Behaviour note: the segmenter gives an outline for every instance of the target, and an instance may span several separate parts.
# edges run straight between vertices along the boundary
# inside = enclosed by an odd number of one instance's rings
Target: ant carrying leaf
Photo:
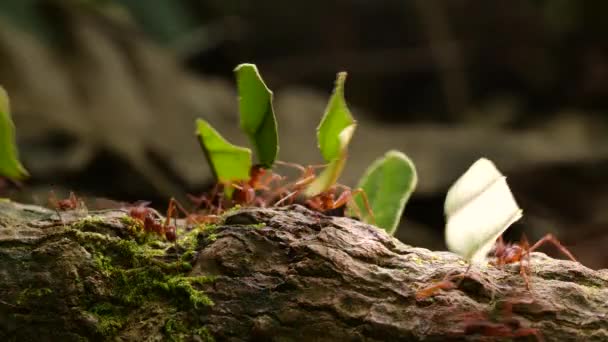
[[[275,179],[270,171],[276,159],[278,152],[278,142],[277,125],[272,104],[272,93],[264,83],[255,65],[251,64],[241,64],[235,68],[239,98],[239,104],[241,128],[249,137],[255,147],[259,164],[252,166],[252,154],[250,149],[231,144],[222,137],[209,123],[201,119],[197,119],[197,134],[217,182],[223,185],[225,194],[228,199],[232,199],[234,191],[234,203],[250,205],[257,201],[256,190],[267,190],[269,184],[265,183],[264,175],[270,175],[270,180]]]
[[[517,204],[507,184],[506,179],[488,159],[482,158],[473,164],[452,186],[448,191],[445,202],[444,208],[446,219],[445,238],[449,250],[460,255],[468,262],[481,263],[487,259],[487,254],[494,245],[498,237],[513,223],[522,217],[522,211]]]
[[[27,171],[19,161],[15,133],[15,128],[10,115],[10,105],[8,96],[5,90],[0,85],[0,176],[3,176],[13,180],[20,180],[28,177],[29,175]]]
[[[529,277],[528,275],[530,271],[530,254],[543,245],[547,243],[553,244],[557,249],[571,260],[575,262],[578,262],[576,258],[551,234],[547,234],[532,246],[529,245],[527,238],[523,236],[520,242],[513,244],[504,242],[502,236],[500,236],[495,246],[494,254],[495,260],[490,263],[498,267],[502,267],[508,264],[519,262],[520,273],[524,280],[527,289],[530,289]]]
[[[530,288],[529,277],[530,253],[549,241],[572,260],[576,261],[575,257],[553,236],[548,234],[531,247],[525,237],[519,244],[505,244],[502,238],[502,234],[508,227],[522,216],[522,211],[518,206],[506,182],[506,178],[499,172],[491,161],[483,158],[473,164],[452,186],[449,190],[445,200],[446,230],[446,243],[451,251],[460,255],[469,263],[467,270],[460,275],[464,277],[474,263],[481,264],[486,261],[490,250],[495,247],[494,253],[495,259],[492,263],[499,267],[516,262],[520,262],[520,272],[528,289]],[[431,295],[441,288],[452,288],[446,280],[419,291],[419,297],[425,297]]]

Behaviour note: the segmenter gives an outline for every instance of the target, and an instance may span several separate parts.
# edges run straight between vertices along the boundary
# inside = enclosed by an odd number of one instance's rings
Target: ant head
[[[267,170],[260,164],[256,164],[252,166],[250,170],[250,177],[253,178],[258,178],[262,176],[266,173]]]

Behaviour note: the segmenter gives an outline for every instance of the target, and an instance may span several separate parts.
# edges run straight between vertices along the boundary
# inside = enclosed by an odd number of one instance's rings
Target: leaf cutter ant
[[[464,278],[465,273],[462,273],[454,275],[445,275],[444,279],[432,285],[426,287],[416,292],[415,298],[418,302],[434,295],[441,290],[445,290],[447,291],[458,288],[461,280],[455,283],[452,279],[459,277]]]
[[[258,196],[257,191],[270,191],[270,185],[274,182],[282,181],[283,177],[277,174],[276,174],[260,165],[253,165],[250,170],[250,177],[248,181],[233,182],[228,185],[236,189],[233,195],[233,202],[240,205],[256,205],[262,207],[266,207],[266,199]]]
[[[305,167],[299,164],[279,161],[276,161],[277,164],[298,169],[301,173],[299,178],[295,181],[279,189],[275,192],[281,198],[273,206],[279,206],[288,201],[292,205],[296,197],[309,185],[316,179],[315,169],[322,168],[327,165],[309,165]]]
[[[543,342],[544,338],[538,329],[529,327],[524,327],[521,321],[513,317],[513,313],[512,308],[514,304],[510,301],[506,301],[503,309],[502,316],[497,319],[491,320],[487,313],[473,312],[460,315],[463,319],[463,329],[462,333],[466,336],[475,334],[487,337],[498,337],[513,338],[530,336],[534,336],[538,342]]]
[[[524,235],[520,242],[515,244],[509,243],[505,243],[501,235],[498,239],[495,247],[494,254],[495,259],[491,264],[501,268],[507,264],[519,262],[520,264],[520,273],[524,279],[527,289],[530,289],[529,277],[530,253],[531,253],[546,243],[551,243],[563,254],[573,261],[578,262],[576,258],[551,234],[547,234],[535,243],[534,245],[530,246],[527,239]]]
[[[135,206],[129,209],[129,216],[142,222],[144,227],[144,231],[154,233],[165,236],[168,241],[173,242],[177,240],[176,229],[176,225],[171,225],[170,222],[171,218],[174,218],[174,214],[176,214],[176,208],[182,209],[180,204],[173,198],[171,198],[168,207],[165,219],[163,222],[155,210],[146,206],[147,204]]]
[[[222,184],[217,182],[213,187],[209,193],[204,193],[199,196],[195,196],[190,194],[187,194],[188,199],[191,201],[194,206],[194,211],[201,209],[205,210],[210,213],[217,214],[221,213],[223,207]]]
[[[51,207],[54,208],[61,222],[63,223],[63,219],[60,213],[62,211],[74,210],[79,209],[86,209],[84,202],[76,196],[74,192],[71,191],[68,198],[62,199],[58,199],[53,190],[50,193],[48,202]]]
[[[305,202],[308,207],[317,211],[324,212],[344,207],[348,203],[354,203],[352,207],[356,212],[358,217],[361,217],[361,212],[355,201],[353,199],[355,195],[360,195],[363,200],[366,210],[373,223],[375,222],[375,219],[365,191],[362,189],[353,190],[346,186],[337,184],[331,187],[327,190],[309,199]],[[336,198],[337,187],[342,188],[340,195]]]
[[[68,198],[62,199],[58,199],[54,192],[52,191],[50,192],[49,203],[50,205],[57,210],[62,211],[73,210],[84,207],[84,203],[76,196],[74,192],[70,192]]]

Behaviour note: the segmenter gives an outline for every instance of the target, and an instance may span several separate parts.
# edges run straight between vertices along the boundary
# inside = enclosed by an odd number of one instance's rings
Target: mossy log
[[[157,236],[142,233],[140,225],[121,210],[93,212],[78,210],[61,213],[61,221],[55,211],[3,201],[0,205],[0,341],[150,340],[239,341],[259,340],[280,341],[300,341],[493,340],[497,334],[506,341],[514,337],[531,340],[537,339],[531,332],[539,331],[546,341],[608,341],[608,270],[594,271],[574,262],[552,259],[540,253],[532,254],[531,290],[526,289],[517,265],[502,269],[474,266],[457,289],[439,291],[429,298],[416,300],[416,292],[441,280],[447,273],[464,271],[467,265],[456,255],[407,246],[374,227],[346,218],[329,217],[298,206],[275,209],[244,209],[226,214],[221,224],[210,226],[180,227],[177,244],[170,243]],[[508,306],[512,308],[509,316],[503,313]]]

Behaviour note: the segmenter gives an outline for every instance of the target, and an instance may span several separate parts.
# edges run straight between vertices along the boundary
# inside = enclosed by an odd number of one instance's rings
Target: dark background
[[[542,0],[512,1],[454,0],[380,1],[364,0],[336,1],[116,0],[112,1],[4,0],[0,2],[0,81],[11,97],[21,156],[33,177],[20,187],[3,188],[4,194],[26,202],[46,203],[50,189],[64,196],[70,189],[92,198],[107,197],[123,201],[150,200],[160,208],[169,196],[203,191],[212,179],[193,134],[195,117],[205,117],[232,142],[247,144],[238,129],[232,69],[241,62],[255,62],[274,94],[281,135],[281,159],[309,165],[321,161],[313,136],[337,71],[349,71],[345,94],[359,123],[343,182],[353,186],[365,167],[391,147],[401,150],[413,159],[419,171],[419,187],[408,205],[397,236],[406,243],[443,250],[443,201],[447,188],[477,157],[490,157],[507,176],[525,216],[508,235],[516,240],[523,231],[533,240],[549,232],[556,234],[584,263],[592,267],[608,267],[607,186],[608,127],[606,122],[608,105],[608,4],[604,1]]]

